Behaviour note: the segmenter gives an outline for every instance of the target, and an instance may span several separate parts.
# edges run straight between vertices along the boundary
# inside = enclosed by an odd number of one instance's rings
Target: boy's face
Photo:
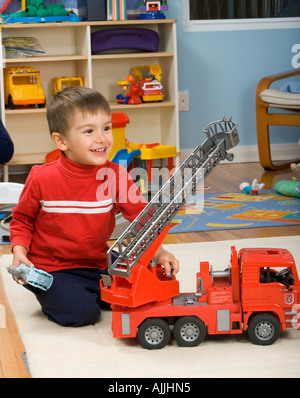
[[[74,162],[83,165],[104,165],[113,145],[112,123],[111,116],[100,111],[94,115],[88,113],[84,114],[78,110],[73,119],[73,122],[71,127],[65,136],[58,133],[53,133],[52,138],[58,148],[64,152],[67,157]]]

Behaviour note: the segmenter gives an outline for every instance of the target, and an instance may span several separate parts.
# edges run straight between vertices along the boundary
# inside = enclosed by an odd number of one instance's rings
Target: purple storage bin
[[[107,51],[125,49],[140,50],[145,51],[154,52],[158,51],[159,47],[159,37],[158,33],[152,30],[143,28],[122,28],[118,29],[111,29],[99,31],[95,32],[91,34],[91,40],[92,54]]]

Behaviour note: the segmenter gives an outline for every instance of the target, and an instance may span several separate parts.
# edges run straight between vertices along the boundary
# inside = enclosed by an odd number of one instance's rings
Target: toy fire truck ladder
[[[130,271],[138,262],[186,202],[191,194],[195,194],[197,185],[201,179],[206,178],[219,162],[225,160],[233,161],[233,155],[226,152],[238,144],[239,140],[237,129],[237,124],[230,119],[224,119],[216,121],[209,124],[203,131],[207,137],[203,144],[196,147],[192,153],[152,199],[140,214],[129,226],[109,250],[107,254],[108,268],[111,275],[130,277]],[[111,256],[113,250],[118,251],[119,255],[117,259],[112,263]]]

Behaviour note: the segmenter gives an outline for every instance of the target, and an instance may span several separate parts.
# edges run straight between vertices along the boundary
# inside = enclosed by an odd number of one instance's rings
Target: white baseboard
[[[284,144],[274,144],[271,146],[272,156],[272,160],[282,160],[289,159],[300,158],[300,146],[294,143],[288,143]],[[234,154],[234,158],[233,162],[238,163],[259,162],[258,149],[256,145],[244,146],[239,145],[236,147],[229,151]],[[181,149],[180,154],[180,164],[190,155],[193,149]]]

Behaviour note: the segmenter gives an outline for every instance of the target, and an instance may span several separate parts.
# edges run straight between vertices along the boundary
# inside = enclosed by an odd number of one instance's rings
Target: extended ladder
[[[239,140],[236,123],[230,119],[223,119],[209,124],[203,131],[207,137],[205,141],[195,149],[180,167],[163,186],[134,221],[129,226],[125,231],[107,252],[107,257],[109,272],[112,275],[116,275],[129,277],[131,268],[137,264],[142,256],[149,248],[187,201],[191,194],[195,194],[197,185],[201,179],[206,178],[214,168],[221,161],[226,159],[232,161],[234,156],[226,152],[238,144]],[[117,250],[119,254],[118,258],[112,263],[111,256],[112,252]]]

